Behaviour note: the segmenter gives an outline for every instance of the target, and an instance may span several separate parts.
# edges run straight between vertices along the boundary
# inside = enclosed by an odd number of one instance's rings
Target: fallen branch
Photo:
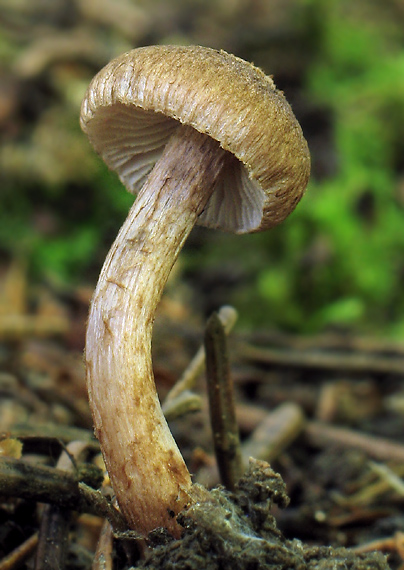
[[[307,423],[304,431],[307,441],[312,445],[320,447],[325,447],[331,445],[337,445],[346,448],[353,448],[365,453],[370,457],[379,461],[389,461],[404,462],[404,445],[399,444],[387,439],[352,430],[347,428],[336,427],[320,422],[312,421]]]
[[[0,495],[7,497],[16,497],[28,500],[56,505],[75,511],[90,513],[103,518],[107,518],[115,530],[125,530],[127,526],[121,514],[100,492],[83,482],[79,481],[75,475],[59,469],[31,464],[24,461],[3,457],[0,460]]]
[[[245,344],[239,347],[238,352],[243,359],[259,364],[275,366],[286,368],[313,369],[331,370],[340,372],[345,371],[364,373],[375,373],[404,375],[404,359],[401,357],[394,358],[381,356],[372,356],[367,353],[354,353],[323,351],[305,351],[288,348],[284,349],[274,348],[263,348]]]

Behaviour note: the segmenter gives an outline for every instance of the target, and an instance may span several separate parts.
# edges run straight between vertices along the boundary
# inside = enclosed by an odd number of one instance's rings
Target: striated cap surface
[[[310,171],[310,156],[301,128],[283,94],[277,90],[271,78],[253,65],[225,52],[198,46],[150,46],[136,49],[122,55],[112,61],[95,76],[88,89],[82,104],[81,125],[95,149],[111,169],[115,170],[129,192],[136,193],[160,156],[169,138],[180,123],[188,125],[218,141],[221,147],[236,157],[225,169],[198,223],[207,226],[237,233],[245,233],[263,230],[282,222],[294,208],[302,196],[307,185]]]

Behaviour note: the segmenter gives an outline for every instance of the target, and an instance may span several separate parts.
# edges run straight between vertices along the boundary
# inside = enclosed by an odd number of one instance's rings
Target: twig
[[[16,424],[6,433],[24,442],[24,450],[26,451],[30,444],[34,444],[37,448],[41,442],[46,449],[53,443],[60,447],[60,442],[66,443],[78,440],[85,442],[91,451],[99,451],[99,444],[92,431],[71,426],[67,426],[48,423],[43,425],[23,424]]]
[[[369,474],[359,482],[357,483],[358,487],[354,492],[344,496],[336,491],[332,492],[333,501],[340,506],[344,508],[348,507],[350,513],[356,513],[360,512],[361,508],[377,503],[385,501],[386,494],[392,491],[391,479],[391,475],[397,479],[401,477],[404,473],[404,464],[399,464],[394,467],[394,471],[390,470],[390,478],[384,474],[380,476],[375,480],[374,475],[375,470],[373,468],[372,479],[369,479]],[[333,516],[334,524],[340,524],[341,516]],[[372,462],[369,462],[369,466],[372,470]],[[345,517],[342,514],[342,519]],[[356,516],[353,514],[350,516]]]
[[[387,439],[374,436],[346,428],[336,427],[320,422],[311,421],[307,423],[305,429],[305,436],[310,444],[321,447],[325,447],[331,445],[338,445],[343,447],[354,448],[366,453],[370,457],[379,461],[391,461],[404,462],[404,446],[398,443],[393,442]]]
[[[258,406],[254,404],[250,404],[242,403],[238,402],[236,409],[236,415],[241,433],[250,434],[258,426],[260,422],[264,420],[268,413],[268,410],[263,407]]]
[[[46,505],[43,510],[40,527],[38,544],[35,561],[35,570],[63,570],[67,558],[68,536],[72,519],[72,512],[65,508],[55,505]],[[83,459],[84,455],[87,451],[87,446],[85,442],[76,441],[69,444],[66,450],[61,455],[57,464],[57,468],[68,472],[73,473],[75,469],[75,462]]]
[[[270,463],[276,459],[281,453],[286,448],[302,433],[306,422],[302,409],[294,403],[284,403],[273,411],[269,412],[259,424],[246,442],[242,445],[242,454],[245,465],[248,463],[250,457],[266,461]]]
[[[205,341],[207,380],[210,415],[216,457],[222,482],[228,489],[234,490],[236,484],[243,472],[243,468],[238,427],[236,419],[233,389],[233,384],[231,378],[228,358],[226,337],[223,325],[218,315],[214,313],[208,320],[205,333]]]
[[[338,333],[322,333],[318,335],[294,335],[275,330],[253,335],[254,341],[262,345],[295,350],[320,350],[337,351],[369,353],[373,355],[377,353],[385,353],[404,356],[404,342],[391,340],[390,339],[350,335]]]
[[[201,397],[194,393],[188,390],[185,390],[178,394],[178,396],[172,400],[165,402],[163,409],[165,417],[168,421],[172,421],[172,420],[190,413],[198,411],[202,408],[202,402]]]
[[[46,505],[45,509],[42,515],[39,537],[35,561],[35,570],[63,570],[67,561],[68,537],[72,520],[72,512],[65,508],[54,505]]]
[[[113,531],[111,526],[109,522],[105,520],[101,529],[100,535],[98,540],[97,547],[94,558],[92,566],[92,570],[113,570]]]
[[[1,560],[0,563],[0,570],[14,570],[22,565],[25,561],[28,558],[32,555],[37,545],[38,541],[38,533],[34,533],[34,534]]]
[[[375,551],[390,552],[397,552],[402,560],[404,560],[404,533],[399,531],[391,537],[382,538],[360,545],[351,548],[352,551],[359,554],[364,553]]]
[[[360,372],[361,373],[369,372],[387,374],[394,374],[403,375],[404,371],[404,359],[379,356],[372,356],[367,353],[357,354],[353,354],[338,352],[326,352],[314,351],[308,352],[294,349],[262,348],[245,344],[240,346],[239,353],[243,358],[256,363],[275,365],[280,367],[293,368],[306,368],[342,371]]]
[[[198,377],[203,371],[205,364],[205,347],[202,345],[197,352],[180,378],[167,395],[163,407],[163,412],[167,408],[169,403],[176,399],[180,394],[186,390],[192,390]],[[223,325],[226,335],[230,332],[236,323],[238,315],[236,310],[230,306],[222,306],[218,312],[218,316]]]
[[[380,477],[390,488],[395,490],[399,495],[404,496],[404,483],[401,477],[400,477],[395,473],[388,466],[384,464],[379,464],[374,462],[370,462],[370,468],[376,473],[380,476]]]
[[[113,527],[114,531],[121,532],[127,531],[128,527],[121,513],[108,501],[105,498],[101,493],[81,481],[79,484],[80,497],[83,504],[82,512],[88,512],[108,520]],[[131,537],[135,536],[132,530]]]
[[[0,460],[0,488],[2,496],[23,498],[24,499],[53,504],[69,509],[93,514],[109,520],[116,530],[125,530],[127,526],[120,512],[115,509],[100,492],[78,481],[74,475],[55,468],[29,464],[24,461],[3,457]]]

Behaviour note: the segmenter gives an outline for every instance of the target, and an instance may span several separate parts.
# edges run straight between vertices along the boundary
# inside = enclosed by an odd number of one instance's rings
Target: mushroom
[[[264,230],[283,221],[300,200],[308,182],[310,167],[309,152],[300,127],[283,95],[260,69],[228,53],[198,46],[150,46],[133,50],[114,59],[93,78],[82,103],[81,125],[93,146],[130,192],[137,193],[137,197],[106,259],[91,303],[86,340],[86,366],[89,397],[95,428],[118,504],[130,527],[144,536],[156,527],[164,527],[178,537],[180,530],[174,517],[186,506],[197,500],[191,477],[162,413],[154,382],[151,357],[152,328],[155,312],[171,269],[186,239],[195,223],[240,234]]]

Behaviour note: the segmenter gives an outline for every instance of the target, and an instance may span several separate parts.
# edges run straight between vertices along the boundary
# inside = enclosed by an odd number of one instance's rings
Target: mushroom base
[[[106,259],[92,301],[87,329],[86,348],[87,383],[96,434],[99,440],[108,472],[121,510],[131,528],[143,535],[158,527],[165,527],[177,537],[181,530],[174,517],[193,500],[191,477],[164,418],[155,388],[151,357],[152,328],[155,311],[171,269],[187,237],[207,202],[228,153],[219,147],[217,142],[189,127],[179,126],[139,194]]]

